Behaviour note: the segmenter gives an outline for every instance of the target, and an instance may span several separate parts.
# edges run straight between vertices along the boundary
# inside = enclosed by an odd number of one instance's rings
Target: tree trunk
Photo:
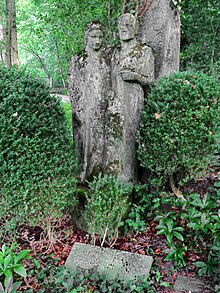
[[[5,44],[4,32],[3,19],[3,10],[1,6],[0,10],[0,14],[1,12],[0,17],[0,62],[3,63],[4,61]]]
[[[17,36],[16,17],[16,13],[15,0],[6,0],[6,62],[7,66],[18,64],[18,57],[17,40]]]
[[[18,50],[17,37],[17,33],[16,16],[16,11],[15,0],[11,0],[12,2],[12,63],[13,65],[18,64]]]

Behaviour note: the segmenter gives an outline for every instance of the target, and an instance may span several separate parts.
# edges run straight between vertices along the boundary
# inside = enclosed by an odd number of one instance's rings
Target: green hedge
[[[0,67],[0,179],[0,200],[4,207],[0,213],[0,218],[6,215],[11,219],[22,215],[30,221],[42,220],[46,217],[58,217],[65,209],[69,204],[69,200],[74,201],[74,192],[76,180],[74,179],[75,161],[74,150],[72,140],[72,136],[67,126],[63,108],[59,99],[50,95],[49,90],[40,82],[23,71],[13,67],[9,69],[4,67]]]
[[[201,175],[207,168],[211,157],[215,148],[215,140],[219,122],[219,107],[220,85],[212,78],[203,74],[187,72],[181,72],[160,79],[152,90],[146,101],[146,105],[142,113],[140,129],[138,135],[138,156],[142,165],[155,173],[159,176],[165,177],[176,174],[179,180],[184,179],[194,178]]]

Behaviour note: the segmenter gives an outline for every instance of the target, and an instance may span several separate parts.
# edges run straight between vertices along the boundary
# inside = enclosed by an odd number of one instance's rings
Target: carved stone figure
[[[153,53],[150,47],[138,43],[135,37],[136,33],[136,20],[133,15],[128,13],[121,16],[119,20],[119,33],[121,42],[121,46],[116,48],[111,55],[110,51],[104,50],[102,45],[103,33],[103,29],[99,23],[90,23],[87,28],[86,33],[86,53],[84,57],[74,56],[71,62],[69,83],[70,87],[70,95],[72,106],[74,135],[80,168],[80,177],[82,180],[89,179],[100,173],[110,173],[116,175],[125,182],[136,182],[136,170],[137,164],[135,138],[140,119],[140,113],[144,104],[144,87],[148,85],[154,81],[154,58]]]
[[[91,178],[99,173],[104,171],[105,163],[105,116],[110,92],[110,67],[105,56],[102,44],[103,38],[103,29],[101,24],[93,22],[87,26],[86,35],[86,53],[84,57],[74,56],[71,62],[69,83],[70,91],[70,98],[72,106],[74,135],[80,168],[80,177],[82,180]]]
[[[119,178],[126,182],[131,182],[136,180],[136,168],[137,164],[135,139],[136,133],[140,120],[140,113],[144,104],[144,92],[143,87],[150,84],[154,81],[154,58],[152,50],[150,47],[138,43],[135,37],[136,31],[136,19],[132,14],[126,13],[121,16],[119,20],[119,33],[121,42],[121,46],[114,51],[112,58],[112,88],[114,93],[109,102],[106,117],[106,147],[106,172],[117,174]]]

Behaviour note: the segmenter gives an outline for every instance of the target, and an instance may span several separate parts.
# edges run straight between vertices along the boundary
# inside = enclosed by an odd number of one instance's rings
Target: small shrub
[[[132,186],[124,184],[115,177],[106,175],[102,178],[101,175],[98,177],[94,177],[94,179],[90,184],[89,182],[90,191],[87,195],[87,199],[88,203],[85,210],[84,214],[84,218],[88,226],[88,231],[95,236],[95,234],[99,235],[102,239],[102,244],[104,244],[104,241],[108,239],[111,243],[114,238],[117,238],[118,233],[118,229],[121,223],[122,219],[126,212],[128,208],[128,197],[132,190]]]
[[[151,170],[155,174],[162,177],[166,180],[169,178],[171,186],[176,193],[173,180],[175,176],[180,183],[192,178],[200,177],[207,168],[211,157],[215,148],[215,140],[219,123],[219,107],[220,85],[212,78],[204,74],[185,72],[174,74],[168,77],[161,78],[148,96],[147,103],[142,113],[140,129],[138,135],[138,156],[141,162],[142,166]]]

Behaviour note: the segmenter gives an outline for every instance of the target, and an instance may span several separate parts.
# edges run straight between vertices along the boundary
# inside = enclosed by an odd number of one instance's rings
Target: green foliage
[[[133,228],[137,233],[147,229],[149,224],[157,222],[156,230],[158,230],[157,234],[166,236],[168,248],[163,251],[167,253],[166,260],[172,260],[179,266],[185,266],[186,262],[187,251],[194,250],[203,257],[199,263],[201,266],[200,274],[206,270],[217,275],[217,261],[219,256],[220,246],[220,214],[219,183],[217,180],[216,186],[212,193],[201,196],[195,193],[187,195],[185,200],[175,198],[168,193],[157,192],[149,194],[145,186],[143,189],[139,186],[135,186],[136,195],[135,200],[137,201],[133,205],[129,214],[125,222],[126,229],[129,231]],[[137,218],[137,223],[134,222]]]
[[[148,193],[148,186],[146,185],[135,185],[134,188],[134,198],[129,213],[126,218],[124,225],[124,229],[127,233],[135,231],[138,233],[138,232],[142,232],[146,231],[147,226],[146,222],[146,218],[149,220],[153,219],[152,218],[152,210],[153,210],[152,206],[154,202],[155,198],[154,195]]]
[[[168,249],[165,249],[166,254],[167,252],[166,260],[170,260],[174,261],[177,265],[181,267],[186,265],[185,258],[185,254],[187,250],[187,248],[183,243],[179,243],[177,246],[173,245],[174,246]]]
[[[72,141],[72,136],[68,129],[60,100],[50,94],[47,88],[40,82],[26,73],[15,68],[7,69],[1,66],[0,71],[0,122],[1,126],[0,133],[0,184],[1,188],[0,201],[2,207],[0,211],[1,227],[4,230],[11,230],[16,228],[16,223],[21,223],[24,221],[34,224],[44,221],[49,217],[54,218],[60,217],[63,212],[74,204],[74,190],[76,183],[74,176],[75,162],[74,151]]]
[[[22,263],[23,258],[24,259],[29,258],[28,254],[29,254],[30,250],[24,250],[20,251],[17,255],[15,252],[15,248],[19,246],[15,244],[17,243],[12,243],[11,247],[7,247],[4,243],[3,245],[0,252],[0,278],[1,280],[3,276],[4,277],[3,279],[5,287],[9,286],[9,284],[12,285],[11,282],[12,282],[11,278],[13,277],[13,273],[15,273],[25,278],[27,275],[26,271]]]
[[[102,275],[95,271],[91,271],[79,269],[70,271],[62,267],[54,269],[53,267],[51,270],[50,275],[45,283],[47,284],[41,284],[41,292],[48,292],[47,289],[51,292],[98,292],[102,293],[107,292],[117,292],[121,293],[128,292],[126,293],[133,292],[155,292],[148,283],[145,277],[140,277],[135,280],[126,282],[118,279],[112,280],[108,280],[105,275]]]
[[[62,103],[64,110],[68,126],[69,129],[72,134],[72,108],[70,102],[64,102]]]
[[[207,258],[206,262],[199,261],[194,263],[199,269],[198,273],[200,276],[204,275],[213,276],[216,272],[216,267],[218,267],[219,263],[219,258],[217,258],[210,253]],[[220,247],[219,250],[220,252]]]
[[[175,237],[180,240],[182,241],[184,240],[182,235],[183,234],[179,233],[184,231],[184,228],[182,227],[177,227],[171,215],[172,212],[168,212],[164,218],[164,215],[160,215],[156,216],[155,221],[159,220],[159,225],[156,226],[157,231],[158,230],[157,234],[160,235],[165,235],[167,239],[168,243],[168,245],[171,245],[173,240],[173,237]]]
[[[219,44],[220,40],[219,27],[220,5],[218,0],[190,0],[192,1],[185,0],[181,0],[181,67],[185,70],[197,70],[210,74],[219,79],[220,69],[220,57]]]
[[[100,174],[98,177],[94,177],[94,179],[90,184],[89,182],[90,192],[86,196],[88,202],[84,214],[84,219],[88,226],[89,232],[93,234],[93,235],[97,234],[103,239],[102,242],[103,244],[107,235],[107,237],[110,244],[112,240],[117,237],[118,233],[118,229],[121,223],[122,219],[126,212],[128,208],[128,197],[132,189],[132,185],[127,185],[119,181],[116,177],[112,176],[104,175],[103,178]]]
[[[180,266],[185,265],[185,251],[196,248],[205,260],[196,263],[200,268],[200,274],[204,273],[205,271],[211,273],[211,272],[216,273],[218,269],[217,266],[219,261],[217,261],[220,249],[220,223],[219,212],[220,204],[218,195],[216,194],[211,195],[207,194],[203,197],[198,194],[191,194],[187,196],[187,200],[175,199],[171,196],[160,198],[160,207],[154,212],[156,216],[155,220],[160,222],[156,228],[159,230],[158,234],[162,234],[166,235],[170,248],[165,250],[168,254],[166,259],[175,261]],[[169,206],[169,212],[165,207]],[[208,253],[204,256],[204,251]]]
[[[13,283],[13,277],[10,277],[7,281],[5,287],[5,289],[1,282],[0,283],[0,293],[17,293],[17,291],[20,286],[22,282],[17,282]]]
[[[157,175],[166,178],[172,175],[176,174],[179,180],[187,180],[191,178],[195,178],[202,175],[207,168],[212,154],[215,148],[215,141],[219,119],[219,105],[220,85],[213,79],[207,75],[187,72],[173,74],[169,77],[161,78],[148,96],[147,103],[142,113],[141,124],[138,136],[138,156],[143,166],[149,169]]]
[[[121,11],[122,0],[111,0],[107,1],[97,0],[82,1],[74,0],[46,0],[19,0],[17,4],[18,28],[18,32],[20,48],[19,49],[20,59],[31,68],[36,71],[38,76],[52,77],[56,80],[61,80],[65,86],[68,72],[69,62],[72,56],[82,51],[85,47],[84,40],[84,33],[87,23],[94,21],[101,21],[106,28],[105,36],[108,42],[115,42],[115,33],[118,16]]]

